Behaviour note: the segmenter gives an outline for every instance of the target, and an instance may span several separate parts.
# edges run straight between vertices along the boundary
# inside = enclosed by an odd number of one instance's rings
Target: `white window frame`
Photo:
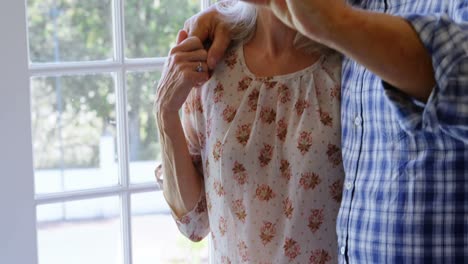
[[[0,219],[0,263],[38,264],[37,250],[36,209],[38,205],[112,196],[119,196],[121,200],[121,209],[123,252],[123,264],[132,264],[131,211],[131,195],[135,193],[148,192],[158,190],[156,183],[131,184],[128,165],[129,150],[128,145],[126,72],[138,71],[161,70],[166,58],[126,59],[125,55],[124,0],[112,0],[114,61],[103,61],[46,63],[28,63],[27,26],[26,18],[27,8],[25,1],[3,0],[0,4],[0,34],[7,36],[0,41],[0,58],[7,58],[0,61],[1,87],[0,105],[2,128],[0,132],[0,158],[2,181],[0,189],[0,208],[2,212]],[[48,194],[34,195],[34,176],[32,154],[30,98],[29,82],[31,77],[46,76],[57,76],[81,74],[97,74],[99,73],[113,73],[117,103],[117,146],[119,158],[119,185],[94,189]],[[205,9],[214,1],[200,0],[201,10]]]
[[[2,37],[0,43],[0,142],[1,149],[0,154],[0,208],[1,212],[0,223],[0,263],[10,263],[33,264],[37,263],[34,193],[33,178],[32,152],[29,83],[27,59],[25,6],[23,1],[11,0],[3,0],[0,4],[0,33]]]

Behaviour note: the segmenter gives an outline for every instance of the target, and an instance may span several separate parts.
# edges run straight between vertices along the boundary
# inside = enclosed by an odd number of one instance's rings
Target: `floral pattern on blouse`
[[[340,106],[339,89],[341,69],[341,56],[331,52],[323,55],[317,63],[295,73],[265,78],[260,78],[251,73],[245,64],[242,45],[236,45],[228,52],[224,61],[219,64],[209,81],[201,87],[193,89],[185,104],[182,120],[189,150],[192,156],[200,158],[204,181],[204,189],[198,205],[190,212],[176,221],[181,232],[194,241],[200,240],[211,232],[212,258],[216,263],[337,263],[337,243],[335,227],[343,185],[343,174],[340,145]]]

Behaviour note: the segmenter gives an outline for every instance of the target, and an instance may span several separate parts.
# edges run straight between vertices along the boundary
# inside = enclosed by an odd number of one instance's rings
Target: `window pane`
[[[133,255],[133,264],[151,264],[155,263],[166,264],[178,264],[191,263],[195,264],[208,263],[208,237],[200,242],[194,243],[182,235],[179,231],[171,215],[170,210],[165,201],[161,191],[149,193],[138,194],[132,195],[132,223]]]
[[[89,264],[100,264],[105,263],[114,264],[118,264],[122,263],[122,240],[119,210],[119,199],[115,197],[69,202],[38,206],[37,210],[38,244],[38,248],[39,264],[80,264],[84,263]]]
[[[167,55],[171,45],[175,43],[175,39],[178,32],[182,28],[186,19],[197,13],[200,9],[200,0],[125,0],[126,57],[131,58],[154,57],[163,57]]]
[[[30,61],[35,62],[87,61],[96,60],[109,59],[113,57],[111,0],[28,0],[28,21]]]
[[[156,125],[153,113],[153,103],[155,91],[155,87],[154,83],[160,78],[161,73],[159,72],[149,72],[141,73],[133,72],[127,74],[128,121],[130,162],[130,168],[129,170],[132,183],[151,182],[155,182],[154,173],[155,166],[160,160],[160,148]]]
[[[109,75],[94,75],[33,78],[31,82],[32,131],[35,172],[35,185],[36,193],[51,193],[63,191],[93,188],[114,185],[118,184],[118,171],[116,150],[115,107],[115,97],[113,76]]]

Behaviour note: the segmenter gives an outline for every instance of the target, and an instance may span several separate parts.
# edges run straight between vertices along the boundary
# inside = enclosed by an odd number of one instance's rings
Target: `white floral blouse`
[[[185,103],[182,120],[190,152],[204,179],[204,191],[196,209],[176,221],[181,232],[194,241],[198,241],[211,232],[212,244],[211,255],[215,263],[337,263],[337,242],[335,224],[341,198],[344,175],[340,147],[340,93],[341,57],[335,53],[324,55],[317,63],[295,73],[265,78],[256,77],[245,65],[242,44],[233,47],[216,69],[211,79],[200,88],[194,89]]]

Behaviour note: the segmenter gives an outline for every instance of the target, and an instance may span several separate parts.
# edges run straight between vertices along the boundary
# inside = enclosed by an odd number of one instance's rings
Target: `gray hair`
[[[258,13],[257,6],[237,0],[233,1],[218,2],[216,5],[217,10],[227,18],[229,23],[232,25],[231,29],[233,41],[238,42],[243,41],[247,41],[252,38],[255,31]],[[311,40],[300,33],[298,31],[294,40],[294,47],[299,50],[301,50],[310,53],[328,48],[316,42]]]

